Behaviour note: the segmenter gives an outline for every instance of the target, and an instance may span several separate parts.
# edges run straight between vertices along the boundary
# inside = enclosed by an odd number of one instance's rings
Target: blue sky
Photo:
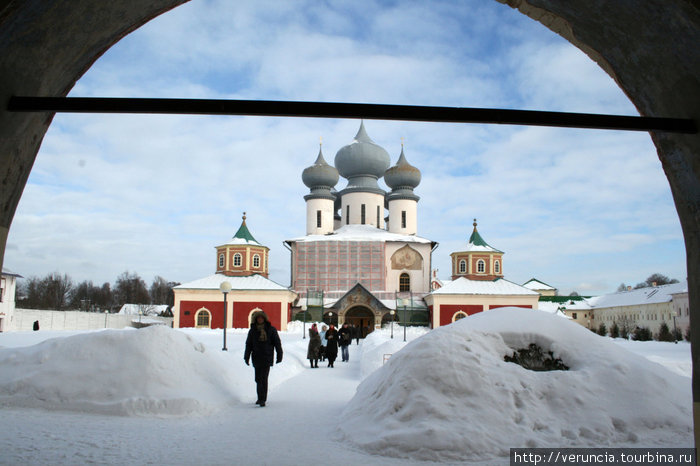
[[[636,115],[636,110],[610,78],[579,50],[534,21],[495,1],[394,2],[226,1],[194,0],[148,23],[111,48],[76,84],[71,96],[162,97],[268,99],[511,108]],[[271,248],[271,279],[289,285],[289,254],[281,242],[305,233],[303,169],[315,160],[320,136],[327,161],[332,162],[336,151],[352,140],[360,123],[356,120],[142,115],[57,115],[45,138],[10,230],[4,266],[27,277],[60,270],[78,281],[113,282],[123,270],[136,271],[149,283],[156,274],[181,283],[214,273],[214,247],[227,241],[237,229],[245,210],[252,235]],[[684,247],[679,221],[654,147],[647,133],[530,127],[366,121],[367,133],[397,161],[403,136],[407,159],[422,171],[423,179],[416,192],[419,196],[419,234],[440,243],[432,258],[441,278],[449,278],[449,253],[463,248],[476,218],[485,241],[504,252],[505,277],[520,284],[534,276],[566,293],[596,294],[613,291],[622,282],[634,285],[656,271],[681,280],[686,276]]]

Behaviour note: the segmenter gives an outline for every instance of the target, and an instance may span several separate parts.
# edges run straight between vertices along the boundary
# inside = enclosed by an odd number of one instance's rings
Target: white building
[[[680,283],[648,287],[613,293],[589,299],[594,318],[591,324],[591,328],[596,328],[602,323],[609,329],[616,322],[619,327],[626,325],[630,331],[637,327],[647,327],[654,333],[658,333],[660,325],[665,322],[671,330],[676,328],[685,333],[689,324],[688,292],[686,280]]]
[[[0,332],[14,330],[15,305],[16,299],[16,279],[22,277],[3,267],[0,277]]]

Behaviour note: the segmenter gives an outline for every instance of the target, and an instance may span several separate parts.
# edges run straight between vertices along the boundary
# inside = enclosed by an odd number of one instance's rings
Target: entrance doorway
[[[367,308],[358,306],[350,309],[346,312],[344,322],[355,326],[360,329],[360,337],[363,338],[373,331],[375,327],[375,320],[374,313]]]

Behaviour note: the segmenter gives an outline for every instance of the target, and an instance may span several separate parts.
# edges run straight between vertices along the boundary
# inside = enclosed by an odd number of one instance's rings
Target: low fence
[[[173,317],[158,317],[150,316],[141,318],[141,322],[139,326],[139,316],[118,314],[111,314],[77,311],[55,311],[49,310],[15,309],[13,331],[28,331],[33,330],[34,321],[38,321],[40,330],[93,330],[106,328],[117,329],[128,327],[138,327],[147,324],[161,323],[171,328]]]

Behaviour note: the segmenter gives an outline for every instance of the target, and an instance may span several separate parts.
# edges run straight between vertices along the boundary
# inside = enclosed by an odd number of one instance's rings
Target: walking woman
[[[249,366],[251,357],[255,371],[255,381],[257,385],[258,400],[255,402],[261,407],[266,406],[268,386],[268,378],[275,354],[276,352],[276,364],[282,363],[283,353],[281,342],[276,328],[272,326],[266,314],[262,311],[258,311],[252,314],[250,329],[246,341],[244,356],[245,363]]]
[[[318,331],[316,324],[313,324],[309,331],[309,341],[307,353],[307,357],[310,361],[311,368],[318,368],[319,351],[321,346],[321,338]]]
[[[327,342],[326,348],[325,355],[328,360],[328,367],[334,367],[334,362],[337,357],[338,349],[338,332],[332,324],[324,336]]]

